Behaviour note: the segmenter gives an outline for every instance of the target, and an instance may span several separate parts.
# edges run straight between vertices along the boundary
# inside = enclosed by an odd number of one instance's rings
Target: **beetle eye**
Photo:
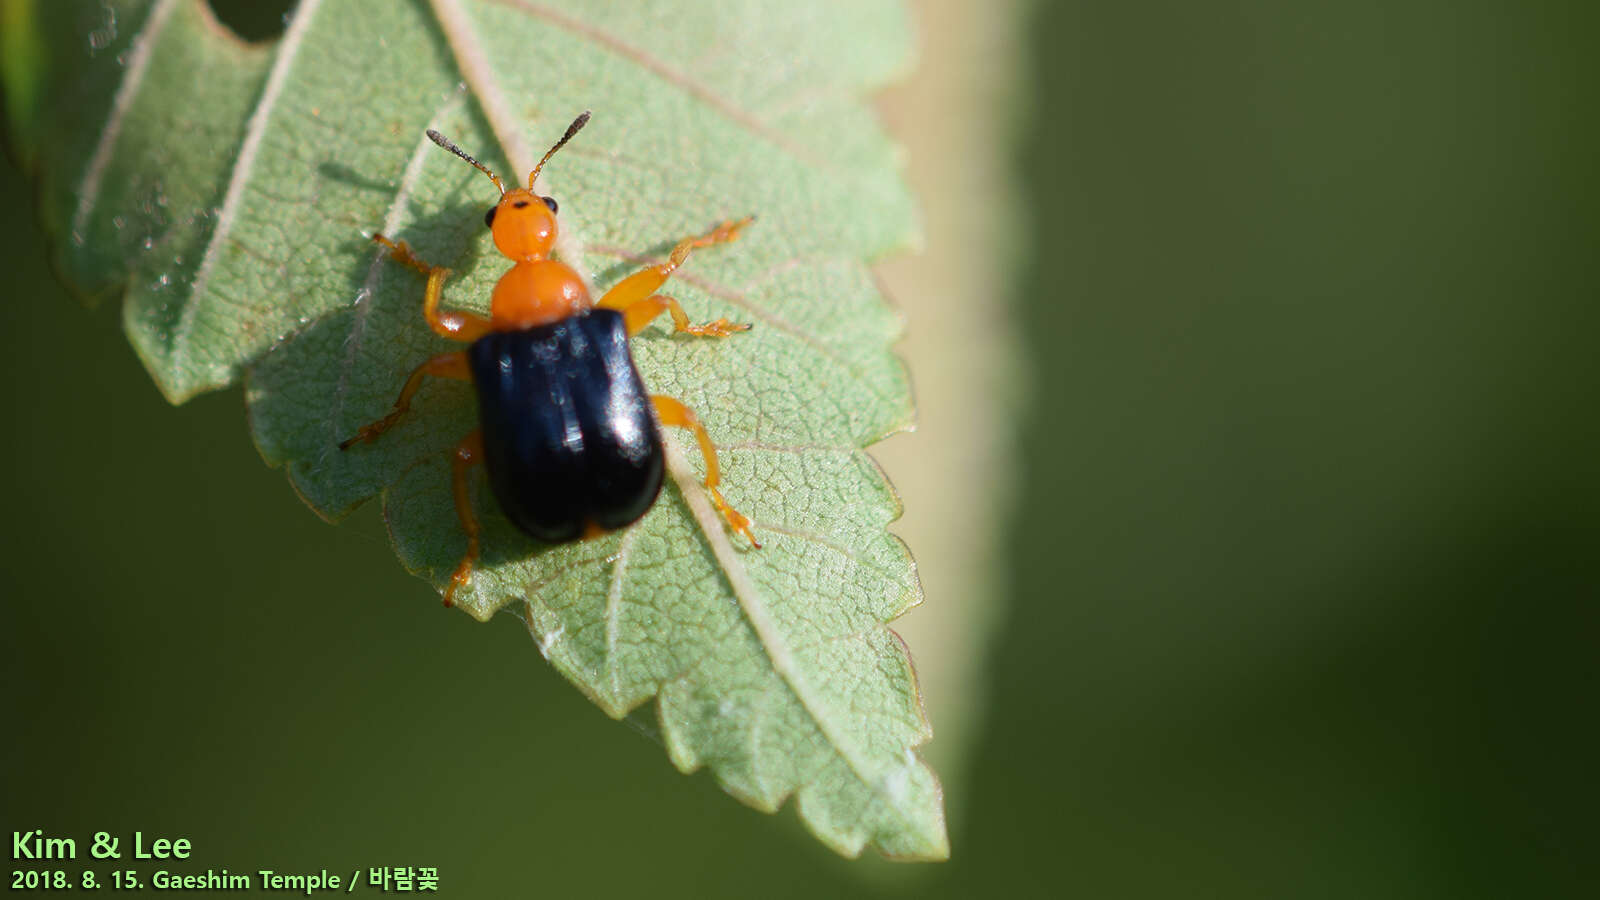
[[[544,196],[540,198],[553,214],[558,212],[558,205],[556,199],[550,196]]]
[[[498,208],[498,204],[489,208],[484,217],[486,227],[492,228],[495,217]]]

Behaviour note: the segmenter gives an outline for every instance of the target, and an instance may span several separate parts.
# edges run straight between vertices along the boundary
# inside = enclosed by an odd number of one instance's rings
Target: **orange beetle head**
[[[489,209],[484,222],[490,227],[496,247],[507,257],[519,261],[540,259],[547,255],[558,234],[556,214],[558,205],[553,197],[540,196],[528,189],[516,188],[505,193],[497,204]]]
[[[437,144],[459,156],[489,177],[502,194],[500,201],[487,212],[485,221],[500,252],[516,261],[531,261],[541,259],[549,253],[558,233],[556,220],[557,204],[553,197],[541,196],[533,191],[537,177],[544,164],[586,124],[591,114],[586,110],[571,123],[563,136],[544,156],[529,174],[526,188],[519,187],[508,190],[499,177],[486,167],[438,132],[430,129],[426,135]]]

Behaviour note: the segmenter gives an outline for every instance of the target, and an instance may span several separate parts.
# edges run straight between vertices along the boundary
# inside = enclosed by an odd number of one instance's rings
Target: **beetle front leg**
[[[676,399],[666,395],[653,395],[651,399],[661,424],[692,429],[695,434],[705,461],[707,473],[704,484],[716,508],[732,529],[740,533],[758,550],[761,546],[751,531],[751,521],[731,507],[722,496],[717,486],[720,482],[720,469],[717,453],[708,433],[693,411]]]
[[[597,302],[599,307],[625,311],[634,305],[651,297],[687,259],[693,250],[735,240],[744,228],[755,220],[753,215],[741,219],[726,221],[702,236],[688,238],[679,242],[670,254],[667,262],[646,268],[618,282]]]
[[[439,311],[444,281],[450,273],[450,269],[430,264],[415,255],[406,242],[392,240],[380,233],[374,233],[373,240],[390,250],[392,258],[397,262],[415,270],[428,278],[425,291],[423,315],[431,330],[443,337],[462,342],[471,342],[491,331],[490,321],[472,313],[457,310]]]

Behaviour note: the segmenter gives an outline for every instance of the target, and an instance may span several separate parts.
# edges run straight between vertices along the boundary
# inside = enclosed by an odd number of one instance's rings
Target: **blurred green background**
[[[85,837],[96,830],[191,837],[194,871],[435,865],[450,896],[836,896],[1594,897],[1600,874],[1593,836],[1597,628],[1596,256],[1595,11],[1585,3],[1166,2],[1044,3],[1027,13],[1027,46],[985,64],[1024,67],[1015,164],[1024,250],[1013,287],[1025,385],[1018,459],[990,476],[1020,497],[1000,540],[1005,605],[966,765],[950,772],[952,861],[913,867],[836,859],[785,813],[765,818],[726,798],[706,775],[677,776],[657,745],[609,721],[549,670],[516,623],[445,614],[395,563],[375,508],[334,529],[313,518],[250,447],[237,390],[168,408],[135,361],[111,307],[86,312],[51,279],[24,181],[8,159],[0,173],[9,318],[3,340],[5,443],[4,828]]]

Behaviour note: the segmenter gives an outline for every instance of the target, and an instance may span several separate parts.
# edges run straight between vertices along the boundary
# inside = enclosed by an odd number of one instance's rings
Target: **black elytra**
[[[650,509],[660,491],[664,472],[663,451],[650,397],[631,358],[624,315],[611,309],[592,309],[549,324],[518,331],[491,332],[473,343],[467,352],[478,397],[485,465],[493,492],[507,517],[529,535],[552,544],[584,538],[593,525],[609,531],[633,523]]]

